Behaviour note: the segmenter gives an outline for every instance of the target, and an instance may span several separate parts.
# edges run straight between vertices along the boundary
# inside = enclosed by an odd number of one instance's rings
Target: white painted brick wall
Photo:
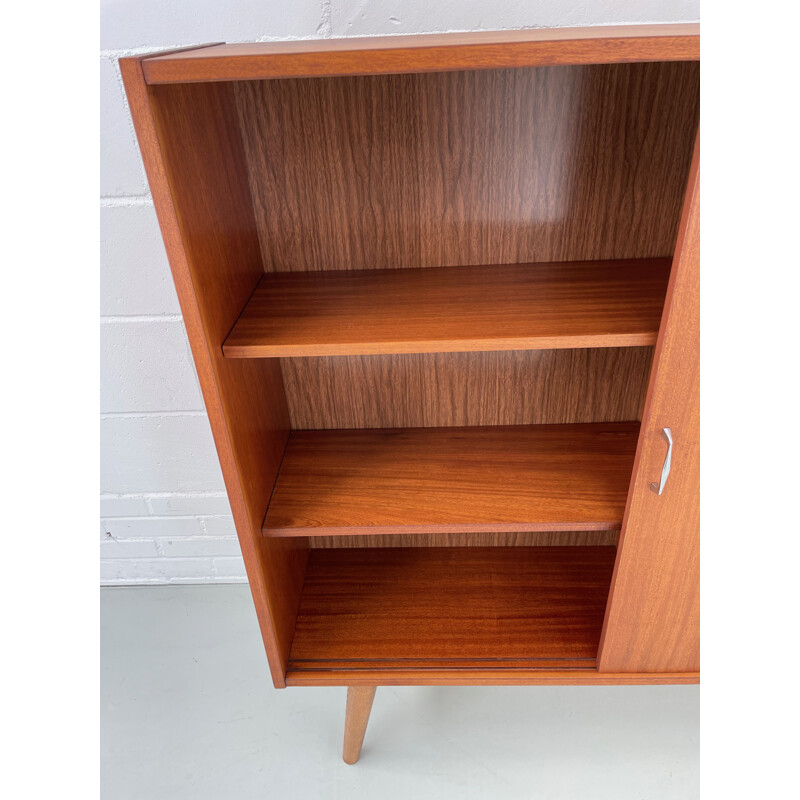
[[[101,204],[101,581],[105,584],[146,584],[244,581],[245,573],[209,427],[123,91],[117,63],[119,56],[213,41],[259,41],[282,39],[648,22],[697,21],[700,0],[440,0],[295,0],[289,3],[272,0],[101,0]]]
[[[572,27],[589,25],[646,22],[697,21],[699,2],[695,0],[443,0],[434,3],[427,0],[361,0],[330,0],[332,36],[403,34],[427,32],[486,30],[535,27]]]

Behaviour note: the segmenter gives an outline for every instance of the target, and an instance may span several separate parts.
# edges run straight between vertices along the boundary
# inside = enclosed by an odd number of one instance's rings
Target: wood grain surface
[[[355,764],[359,758],[376,691],[375,687],[348,687],[347,694],[345,728],[343,747],[343,760],[349,764]]]
[[[700,251],[699,132],[664,316],[643,421],[630,495],[626,509],[612,591],[606,617],[599,663],[601,671],[626,672],[699,671],[700,661],[700,436]],[[649,484],[659,481],[667,447],[661,432],[670,426],[674,442],[670,475],[661,496],[652,491]]]
[[[336,357],[280,359],[293,429],[427,427],[542,424],[633,421],[641,418],[653,348],[597,348],[593,349],[521,351],[479,353]]]
[[[558,668],[561,661],[593,668],[616,549],[610,547],[490,548],[391,548],[340,550],[311,550],[288,669],[332,667],[342,669],[342,661],[355,668],[427,666],[475,666],[507,661],[519,666],[540,660],[543,667]]]
[[[699,110],[699,66],[695,63],[637,64],[253,82],[234,83],[266,271],[401,268],[672,257]]]
[[[697,311],[699,236],[698,149],[683,203],[699,112],[699,44],[696,25],[639,29],[471,34],[444,37],[206,47],[202,50],[120,59],[122,74],[221,464],[275,685],[681,683],[699,679]],[[523,329],[548,315],[531,311],[508,276],[542,263],[671,258],[675,254],[644,417],[641,412],[654,328],[625,347],[587,348],[610,335],[641,336],[623,327],[646,309],[634,301],[592,311],[603,332],[557,334],[574,349],[519,350],[560,345]],[[223,345],[257,287],[275,280],[290,288],[252,319],[274,326],[276,305],[283,350],[262,351],[257,358],[223,357]],[[672,476],[663,496],[648,491],[665,455],[659,430],[669,424],[676,438]],[[483,286],[436,280],[452,268],[486,270]],[[463,348],[465,342],[492,352],[416,352]],[[641,271],[623,288],[632,298]],[[305,282],[318,288],[310,295],[296,290]]]
[[[618,530],[622,519],[639,428],[638,422],[582,425],[395,429],[292,432],[264,521],[264,534],[270,536],[374,534],[381,533],[449,533],[546,530]]]
[[[480,547],[559,546],[617,546],[619,531],[545,531],[435,534],[413,534],[326,536],[309,536],[308,540],[310,548],[385,547]]]
[[[368,669],[350,668],[290,669],[286,675],[286,686],[432,686],[447,685],[474,686],[527,685],[644,685],[699,684],[699,672],[657,673],[630,672],[624,673],[599,672],[596,668],[535,669],[488,666],[484,663],[479,667],[466,668],[376,667]]]
[[[145,60],[145,74],[148,83],[235,80],[300,76],[349,75],[353,74],[431,71],[557,64],[576,64],[699,59],[699,25],[695,23],[635,25],[457,33],[425,35],[367,37],[297,41],[231,44],[218,46],[206,53],[156,54]]]
[[[120,59],[122,75],[182,311],[233,514],[274,683],[282,687],[308,548],[305,540],[266,541],[260,529],[288,435],[290,425],[280,367],[275,360],[228,361],[222,356],[222,343],[263,273],[244,160],[244,154],[229,84],[204,84],[148,88],[144,83],[140,59]]]
[[[335,271],[322,273],[274,273],[264,275],[222,348],[227,357],[246,358],[481,351],[638,346],[655,345],[670,268],[669,259],[390,270]]]

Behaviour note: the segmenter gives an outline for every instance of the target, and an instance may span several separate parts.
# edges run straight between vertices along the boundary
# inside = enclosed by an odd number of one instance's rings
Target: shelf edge
[[[516,670],[492,668],[457,670],[453,669],[433,670],[426,672],[412,669],[400,670],[375,669],[371,670],[286,670],[285,681],[287,687],[304,686],[365,686],[488,685],[668,685],[700,683],[700,673],[600,673],[595,668],[562,670]]]
[[[485,31],[455,33],[303,40],[282,42],[248,43],[218,47],[214,53],[200,55],[154,54],[143,63],[147,84],[387,74],[480,69],[640,62],[645,61],[691,61],[700,59],[700,25],[695,22]]]
[[[438,341],[426,340],[418,342],[345,343],[334,345],[234,345],[224,344],[223,353],[226,358],[255,358],[326,357],[372,355],[453,353],[462,352],[483,352],[596,348],[641,347],[655,346],[658,331],[626,334],[519,338],[500,339],[482,343],[478,340],[446,340]]]
[[[622,523],[621,518],[619,521],[603,522],[543,522],[539,523],[465,524],[395,525],[318,527],[262,527],[262,535],[268,538],[285,538],[315,536],[394,535],[439,533],[443,534],[462,533],[513,533],[567,531],[618,531]]]

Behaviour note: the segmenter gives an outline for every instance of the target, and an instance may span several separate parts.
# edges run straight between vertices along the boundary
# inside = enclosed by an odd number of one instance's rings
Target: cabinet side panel
[[[261,536],[261,526],[288,436],[289,417],[278,360],[224,360],[221,345],[262,275],[263,268],[231,87],[223,83],[145,87],[139,59],[122,59],[121,66],[130,105],[218,453],[275,685],[282,687],[308,551],[306,540],[265,542]]]
[[[698,135],[659,340],[656,349],[639,442],[598,659],[598,669],[607,672],[630,672],[697,671],[699,667],[699,190],[699,139]],[[674,443],[670,475],[660,496],[650,489],[650,483],[659,481],[667,449],[661,430],[670,427]]]
[[[672,256],[699,107],[699,63],[673,62],[330,78],[236,82],[235,92],[250,173],[256,219],[267,271],[402,268]]]

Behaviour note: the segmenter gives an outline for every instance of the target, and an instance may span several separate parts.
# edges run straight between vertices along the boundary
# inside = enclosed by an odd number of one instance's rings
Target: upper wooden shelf
[[[268,536],[491,532],[495,531],[618,530],[622,522],[639,431],[639,422],[562,425],[291,431],[264,522],[263,533]]]
[[[654,345],[657,337],[669,273],[670,259],[403,269],[276,273],[266,273],[223,346],[224,355],[228,358],[318,356],[636,346]]]
[[[145,57],[142,62],[145,79],[150,84],[264,79],[273,78],[400,73],[535,66],[682,60],[699,60],[699,23],[682,23],[496,31],[423,35],[305,40],[301,41],[231,44],[217,44]]]

